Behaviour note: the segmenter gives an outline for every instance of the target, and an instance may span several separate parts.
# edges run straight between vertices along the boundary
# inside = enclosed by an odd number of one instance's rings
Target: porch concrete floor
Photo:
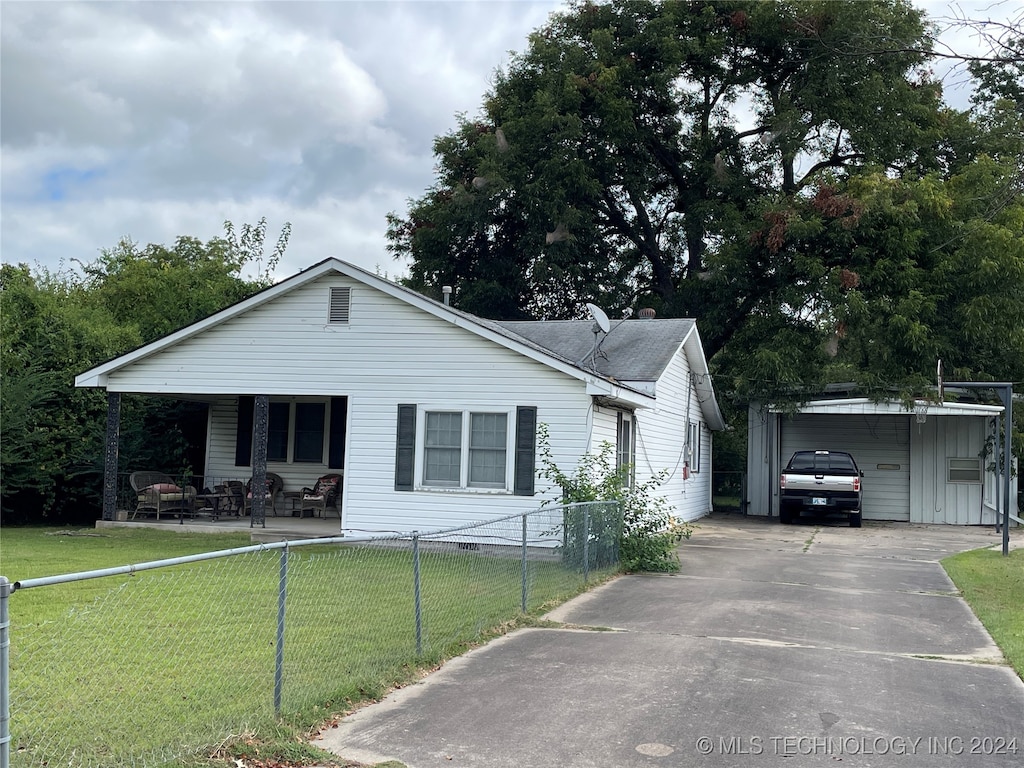
[[[168,517],[158,520],[150,518],[122,521],[98,520],[95,528],[128,527],[143,527],[187,533],[239,533],[249,531],[253,543],[328,537],[340,535],[340,520],[336,518],[307,518],[266,516],[265,527],[250,527],[250,517],[221,517],[216,521],[207,516],[198,515],[194,518],[179,519]]]

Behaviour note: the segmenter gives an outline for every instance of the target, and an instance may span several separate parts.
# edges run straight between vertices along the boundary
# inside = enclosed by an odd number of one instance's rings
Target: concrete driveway
[[[682,571],[676,576],[624,576],[559,608],[549,617],[570,627],[519,631],[448,663],[428,678],[352,715],[324,735],[317,744],[350,759],[370,763],[394,758],[413,768],[443,766],[502,767],[822,765],[879,766],[1019,766],[1024,764],[1024,688],[937,563],[948,554],[1001,542],[993,530],[865,522],[864,529],[807,525],[787,527],[733,515],[704,520],[694,537],[682,546]]]

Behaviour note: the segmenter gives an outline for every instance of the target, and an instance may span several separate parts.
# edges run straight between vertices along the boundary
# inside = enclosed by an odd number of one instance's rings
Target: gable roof
[[[333,272],[341,274],[427,312],[439,318],[585,382],[588,394],[602,396],[637,407],[652,407],[656,399],[636,383],[654,381],[681,345],[697,334],[693,320],[661,320],[631,321],[622,325],[636,328],[617,328],[603,344],[595,366],[591,366],[590,352],[593,346],[592,324],[587,321],[523,322],[500,322],[483,319],[432,299],[339,259],[330,258],[320,262],[260,292],[199,321],[84,372],[75,378],[77,387],[104,387],[112,373],[190,338]],[[695,350],[692,342],[688,343],[687,355],[695,372],[708,372],[698,337]],[[713,412],[707,423],[714,429],[724,427],[713,393],[709,391]]]
[[[594,322],[589,320],[559,321],[485,321],[528,339],[538,345],[574,362],[579,367],[597,372],[627,384],[649,384],[658,380],[680,348],[684,348],[693,378],[693,383],[707,424],[714,430],[725,429],[725,422],[718,405],[696,323],[693,319],[630,319],[614,323],[607,334],[595,340]]]

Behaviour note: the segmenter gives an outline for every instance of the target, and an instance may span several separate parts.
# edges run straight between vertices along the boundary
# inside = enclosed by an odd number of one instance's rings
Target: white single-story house
[[[612,322],[606,334],[589,321],[497,322],[476,317],[337,259],[328,259],[205,319],[78,375],[75,386],[105,388],[109,403],[105,519],[115,515],[119,396],[129,392],[208,403],[205,479],[261,479],[268,471],[282,478],[284,492],[311,486],[319,476],[335,472],[344,478],[337,510],[342,531],[425,531],[534,510],[560,493],[538,477],[537,425],[547,424],[553,458],[563,471],[571,471],[581,456],[611,442],[618,462],[633,465],[638,481],[668,469],[668,480],[660,489],[680,519],[693,520],[711,511],[711,432],[724,428],[695,321],[687,319],[631,319]],[[254,525],[271,511],[253,503]]]
[[[748,515],[779,516],[779,477],[790,456],[797,450],[831,450],[851,452],[863,474],[863,519],[950,524],[995,524],[1004,507],[1002,477],[993,468],[997,423],[1005,408],[1001,406],[967,402],[918,402],[910,412],[900,402],[848,398],[812,400],[789,415],[778,408],[752,404],[748,411],[748,462],[745,500]],[[1009,498],[1016,499],[1016,477]]]

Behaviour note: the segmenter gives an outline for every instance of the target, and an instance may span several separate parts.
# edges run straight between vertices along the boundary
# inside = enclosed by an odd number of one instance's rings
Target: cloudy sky
[[[170,243],[181,234],[207,239],[222,234],[225,219],[240,225],[266,216],[271,243],[285,222],[292,223],[292,238],[277,274],[282,278],[331,255],[394,275],[403,269],[385,250],[385,214],[405,211],[407,199],[419,196],[433,181],[432,139],[453,127],[456,112],[477,113],[494,70],[507,62],[509,50],[524,50],[527,35],[563,4],[554,0],[502,0],[355,2],[50,2],[3,0],[0,4],[0,172],[0,251],[3,261],[55,268],[91,260],[126,236],[139,243]],[[933,16],[1008,17],[1019,13],[1017,0],[948,3],[944,0],[918,0]]]

